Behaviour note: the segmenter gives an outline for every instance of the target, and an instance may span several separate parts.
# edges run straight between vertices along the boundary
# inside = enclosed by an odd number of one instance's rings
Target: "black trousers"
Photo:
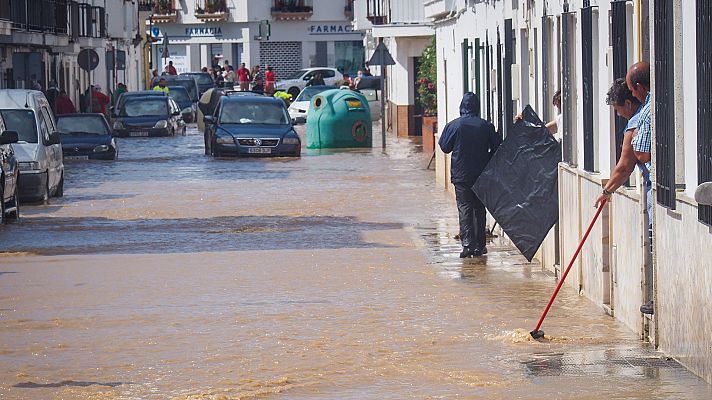
[[[480,250],[485,248],[486,240],[486,234],[485,230],[486,220],[486,213],[485,206],[471,189],[472,184],[464,183],[455,183],[455,193],[459,216],[460,234],[463,247],[467,247],[476,250]]]

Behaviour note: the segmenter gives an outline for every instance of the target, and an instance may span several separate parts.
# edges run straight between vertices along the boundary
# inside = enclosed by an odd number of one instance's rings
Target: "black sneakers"
[[[643,314],[649,315],[653,315],[654,313],[654,305],[653,301],[650,301],[640,306],[640,312]]]

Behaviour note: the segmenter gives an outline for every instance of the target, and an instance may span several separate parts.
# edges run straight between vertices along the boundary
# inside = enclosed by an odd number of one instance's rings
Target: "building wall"
[[[703,250],[712,247],[712,229],[697,220],[697,205],[690,199],[698,183],[696,33],[695,3],[675,0],[675,130],[677,199],[674,211],[657,205],[654,210],[653,256],[656,314],[651,318],[644,317],[638,309],[644,300],[644,268],[649,259],[646,255],[647,224],[641,179],[637,170],[631,177],[632,187],[618,190],[594,227],[566,282],[641,337],[649,340],[708,381],[712,382],[712,343],[708,333],[712,327],[712,320],[705,311],[711,303],[712,260]],[[458,107],[463,91],[463,38],[472,43],[477,38],[495,45],[498,27],[503,41],[504,18],[512,18],[515,42],[512,88],[515,112],[529,103],[541,114],[554,115],[549,98],[561,83],[560,22],[564,12],[562,2],[547,2],[546,14],[552,16],[554,39],[549,54],[543,54],[542,43],[544,2],[535,2],[530,10],[529,2],[467,2],[463,0],[441,13],[451,2],[429,1],[425,10],[432,10],[438,51],[438,125],[441,131],[445,124],[458,116]],[[581,9],[584,1],[569,1],[570,11],[574,17],[575,29],[569,32],[575,51],[572,60],[575,98],[563,107],[571,112],[574,123],[569,134],[574,144],[574,158],[571,164],[561,163],[559,169],[559,235],[550,232],[537,256],[544,267],[562,274],[595,212],[593,202],[615,165],[616,136],[613,110],[603,101],[613,79],[611,35],[610,2],[594,2],[593,27],[593,171],[583,171],[584,148]],[[631,2],[626,5],[627,65],[656,55],[652,41],[652,16],[644,14],[643,2]],[[497,81],[492,79],[494,102],[490,110],[486,109],[485,87],[486,69],[482,66],[480,82],[472,82],[468,89],[482,92],[483,117],[489,110],[497,126]],[[449,191],[449,157],[438,150],[436,157],[436,179],[439,186]],[[549,78],[551,91],[544,94],[543,57],[548,57],[553,73]],[[474,63],[469,54],[466,58],[467,72],[472,81]],[[491,73],[497,74],[496,46]],[[653,10],[654,0],[650,0],[649,13]]]

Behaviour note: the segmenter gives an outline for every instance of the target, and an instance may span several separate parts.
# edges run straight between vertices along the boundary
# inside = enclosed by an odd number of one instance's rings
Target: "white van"
[[[18,132],[18,142],[12,145],[20,169],[19,192],[21,199],[41,200],[46,204],[51,196],[63,197],[64,168],[59,134],[56,130],[56,124],[48,102],[43,93],[39,91],[23,89],[0,90],[0,113],[5,123],[7,130]]]

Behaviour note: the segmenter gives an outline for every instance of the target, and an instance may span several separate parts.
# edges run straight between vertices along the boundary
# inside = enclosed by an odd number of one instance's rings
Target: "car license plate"
[[[134,137],[147,137],[149,136],[149,132],[147,131],[133,131],[129,133],[129,136]]]
[[[248,153],[255,154],[271,154],[271,149],[269,148],[249,148],[248,151]]]
[[[88,160],[89,158],[89,156],[65,156],[64,159],[67,160]]]

